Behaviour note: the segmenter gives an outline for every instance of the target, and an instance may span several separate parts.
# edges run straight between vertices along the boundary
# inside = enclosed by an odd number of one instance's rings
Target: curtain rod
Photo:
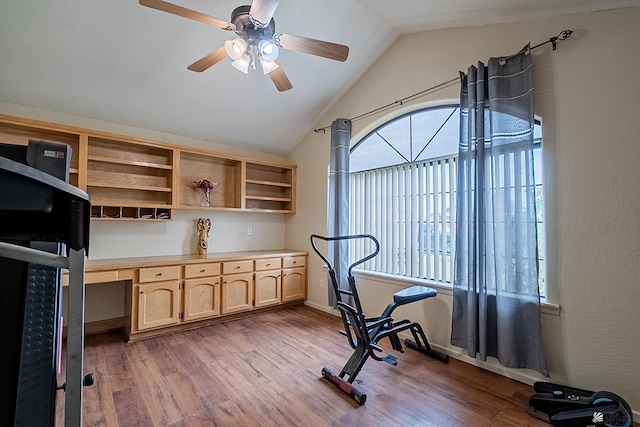
[[[459,76],[455,78],[436,85],[396,101],[362,114],[351,119],[352,122],[399,104],[402,106],[404,102],[421,96],[427,93],[449,85],[459,80]],[[532,50],[547,44],[551,42],[554,52],[557,48],[557,42],[568,39],[573,34],[573,30],[563,30],[556,36],[550,38],[546,41],[538,44],[529,49]],[[326,133],[326,130],[331,128],[331,125],[320,128],[313,129],[317,133],[321,132]]]

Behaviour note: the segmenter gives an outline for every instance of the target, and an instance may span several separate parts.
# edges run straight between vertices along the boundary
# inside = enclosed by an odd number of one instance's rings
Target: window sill
[[[452,286],[431,280],[425,279],[406,277],[377,272],[374,272],[358,269],[353,270],[354,277],[365,277],[370,280],[395,284],[395,285],[406,286],[418,285],[427,286],[435,289],[440,293],[453,296],[453,291]],[[560,305],[546,302],[540,302],[541,313],[548,315],[559,316],[561,311]]]

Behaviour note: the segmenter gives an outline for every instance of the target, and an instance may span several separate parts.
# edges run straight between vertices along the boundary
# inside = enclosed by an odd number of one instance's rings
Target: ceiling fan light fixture
[[[248,54],[243,54],[239,59],[235,60],[231,63],[232,66],[245,74],[248,74],[250,62],[250,58]]]
[[[247,48],[247,42],[242,38],[239,37],[232,40],[225,41],[224,46],[226,52],[229,57],[235,61],[240,60],[245,53]]]
[[[258,44],[258,49],[261,59],[267,62],[273,62],[278,58],[279,54],[279,48],[276,44],[271,41],[265,39],[261,39]]]
[[[269,62],[265,61],[262,57],[259,57],[260,62],[263,70],[263,74],[266,75],[279,68],[279,66],[276,61]]]

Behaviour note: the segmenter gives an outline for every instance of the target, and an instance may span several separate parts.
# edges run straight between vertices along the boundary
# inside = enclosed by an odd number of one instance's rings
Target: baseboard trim
[[[332,307],[320,305],[312,302],[306,301],[304,303],[305,307],[306,306],[322,312],[338,316],[340,315],[338,310],[332,308]]]
[[[92,335],[122,328],[125,326],[125,317],[117,317],[119,318],[114,318],[91,322],[86,322],[84,326],[85,335]],[[67,335],[67,326],[63,326],[63,336],[66,337]]]

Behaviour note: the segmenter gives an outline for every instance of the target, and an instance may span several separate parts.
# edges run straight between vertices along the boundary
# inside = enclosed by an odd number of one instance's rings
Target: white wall
[[[576,31],[572,38],[559,44],[554,53],[550,45],[534,51],[534,76],[536,91],[536,113],[543,119],[549,292],[551,302],[561,305],[559,314],[545,311],[543,318],[544,345],[552,380],[588,389],[613,391],[623,396],[636,411],[640,410],[640,387],[637,381],[640,370],[640,241],[640,121],[638,117],[640,57],[637,44],[640,39],[640,8],[635,8],[497,25],[427,32],[402,36],[326,115],[320,125],[330,125],[333,119],[353,117],[456,77],[459,71],[480,60],[516,52],[529,41],[534,45],[568,28]],[[330,134],[310,132],[288,158],[299,166],[298,214],[287,220],[287,246],[310,250],[309,234],[326,232],[326,183]],[[441,290],[438,297],[406,308],[398,313],[423,323],[433,343],[455,354],[461,354],[460,350],[450,345],[451,294]],[[407,105],[355,122],[352,131],[354,142],[378,125],[399,114],[414,108],[457,99],[460,86],[456,83]],[[407,284],[360,278],[359,282],[368,315],[380,312],[393,293]],[[312,254],[309,267],[309,305],[327,310],[326,275],[318,258]],[[532,381],[540,376],[528,371],[503,370],[493,362],[490,368],[525,381]]]

